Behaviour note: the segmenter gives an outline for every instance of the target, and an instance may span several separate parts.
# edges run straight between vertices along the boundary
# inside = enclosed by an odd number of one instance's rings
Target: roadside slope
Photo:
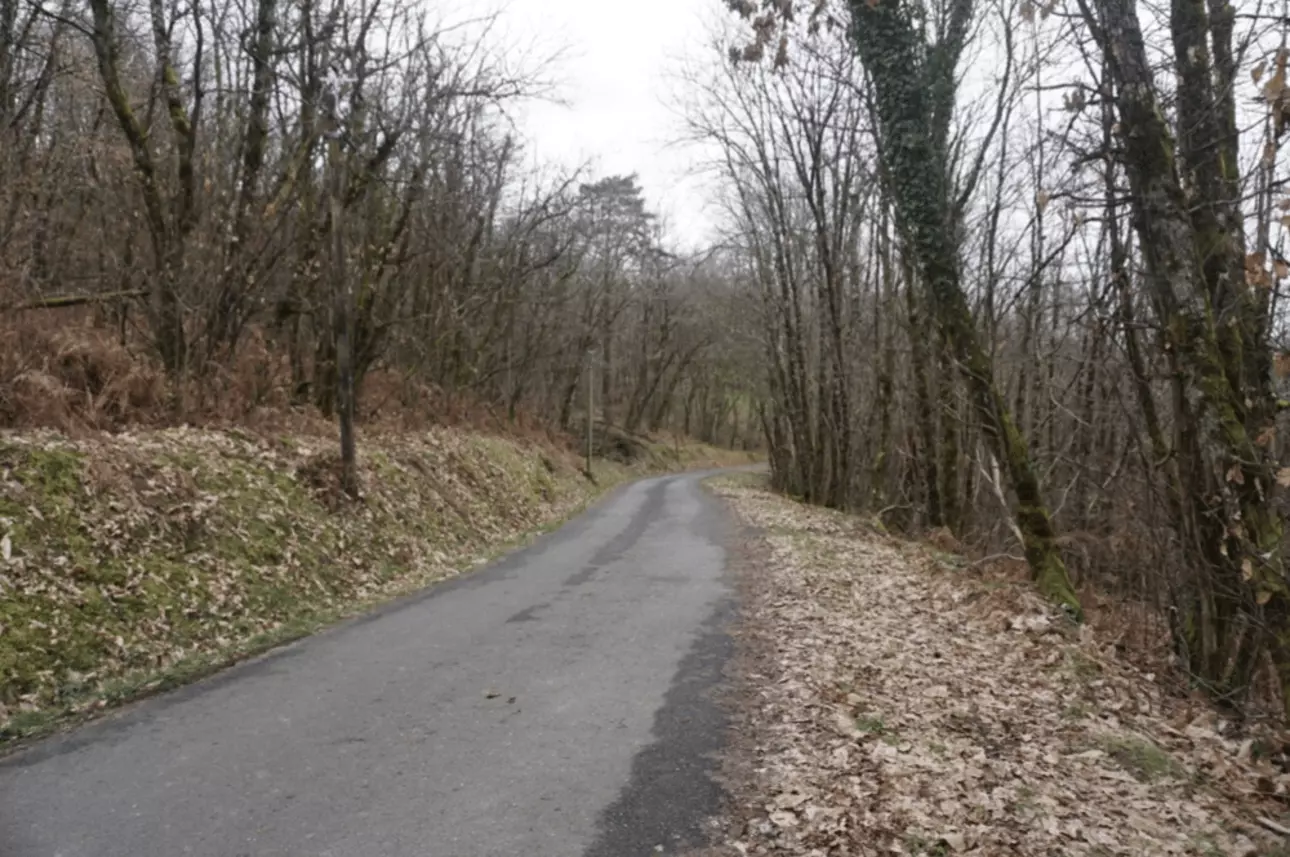
[[[763,562],[751,565],[743,580],[741,715],[727,772],[735,798],[724,855],[972,854],[1225,855],[1281,854],[1282,842],[1260,827],[1260,817],[1279,820],[1290,776],[1258,758],[1261,749],[1252,736],[1239,736],[1204,703],[1165,695],[1156,681],[1117,659],[1114,643],[1056,617],[1027,583],[983,576],[941,564],[927,550],[877,534],[855,517],[801,505],[771,493],[753,478],[719,479],[715,489],[731,502],[741,520],[761,534]]]
[[[634,466],[598,462],[596,483],[586,479],[575,456],[554,446],[451,429],[363,438],[363,501],[347,503],[336,494],[336,461],[331,439],[184,429],[71,438],[49,433],[0,436],[0,742],[44,731],[50,724],[195,678],[239,658],[308,632],[347,614],[470,568],[524,536],[563,519],[605,488],[633,475],[723,455],[712,449],[670,449]]]

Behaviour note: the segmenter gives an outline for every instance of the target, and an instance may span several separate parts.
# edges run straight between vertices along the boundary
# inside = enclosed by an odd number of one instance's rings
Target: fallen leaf
[[[848,737],[857,738],[864,734],[857,726],[853,717],[844,712],[839,710],[834,712],[836,727],[841,734]]]
[[[954,851],[959,852],[967,850],[967,843],[965,837],[960,833],[952,832],[941,835],[941,840]]]
[[[770,813],[769,818],[772,823],[781,828],[792,828],[798,826],[798,817],[792,812],[785,810],[778,810]]]
[[[775,800],[775,805],[781,809],[794,809],[807,801],[809,797],[799,792],[786,792],[777,796]]]

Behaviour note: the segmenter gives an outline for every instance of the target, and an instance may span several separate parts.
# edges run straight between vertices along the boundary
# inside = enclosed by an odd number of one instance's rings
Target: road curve
[[[698,486],[702,473],[646,480],[625,486],[569,524],[495,564],[200,682],[0,760],[0,855],[7,857],[134,857],[188,855],[219,857],[628,857],[675,853],[700,842],[704,817],[716,810],[720,792],[708,776],[709,757],[725,731],[722,715],[707,691],[716,683],[731,643],[722,628],[733,604],[724,569],[729,525],[717,503]]]

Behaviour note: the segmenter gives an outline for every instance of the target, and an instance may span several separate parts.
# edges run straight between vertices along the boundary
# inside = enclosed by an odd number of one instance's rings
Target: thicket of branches
[[[715,46],[726,61],[693,70],[689,125],[696,136],[717,142],[730,231],[729,258],[761,296],[763,356],[770,371],[765,422],[775,483],[815,503],[879,513],[889,526],[946,529],[998,552],[1022,551],[1040,588],[1079,617],[1078,584],[1095,585],[1140,598],[1168,619],[1179,660],[1197,683],[1237,706],[1259,686],[1290,701],[1290,600],[1284,556],[1283,383],[1285,236],[1290,205],[1282,147],[1288,105],[1286,27],[1280,7],[1186,0],[1140,9],[1132,0],[1087,0],[1039,5],[1027,0],[824,0],[811,4],[730,2],[736,24]]]
[[[707,259],[672,253],[633,176],[595,177],[534,166],[507,116],[515,105],[546,92],[544,62],[515,62],[484,19],[444,26],[402,0],[147,0],[89,0],[88,4],[0,0],[0,284],[4,345],[0,363],[0,426],[77,420],[109,428],[135,419],[184,420],[207,413],[310,406],[347,424],[390,404],[413,408],[459,395],[484,404],[502,419],[529,414],[567,429],[581,413],[593,364],[597,418],[630,430],[675,429],[727,444],[755,442],[757,431],[732,320],[744,312],[728,273]]]

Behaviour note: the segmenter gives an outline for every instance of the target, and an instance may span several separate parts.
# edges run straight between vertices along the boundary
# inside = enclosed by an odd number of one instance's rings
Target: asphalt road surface
[[[720,792],[708,775],[725,723],[710,693],[731,645],[722,628],[732,609],[723,544],[732,531],[719,506],[699,485],[700,474],[657,478],[628,485],[559,530],[495,564],[273,653],[0,760],[0,857],[243,857],[565,857],[627,857],[675,853],[701,841],[706,817],[717,810]]]

